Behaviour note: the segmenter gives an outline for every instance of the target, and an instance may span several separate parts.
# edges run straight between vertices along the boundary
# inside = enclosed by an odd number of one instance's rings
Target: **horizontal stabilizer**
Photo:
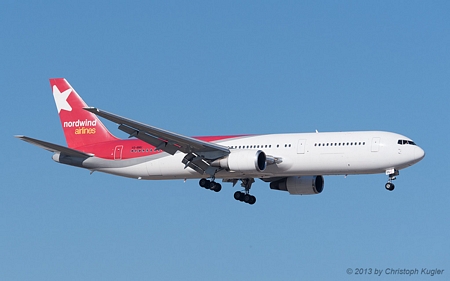
[[[15,137],[27,142],[28,142],[42,148],[52,152],[57,153],[58,152],[63,153],[69,156],[82,157],[91,157],[94,155],[90,154],[89,154],[73,149],[55,144],[32,138],[20,135],[15,136]]]

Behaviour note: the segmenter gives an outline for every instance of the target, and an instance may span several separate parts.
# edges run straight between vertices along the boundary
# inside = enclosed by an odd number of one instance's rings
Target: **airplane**
[[[14,136],[20,139],[52,152],[54,161],[64,164],[110,174],[142,180],[198,179],[201,187],[217,192],[223,188],[216,180],[235,185],[239,182],[243,189],[234,193],[234,199],[253,205],[257,198],[249,192],[256,178],[268,183],[270,189],[284,191],[294,195],[308,195],[319,194],[324,190],[324,175],[347,175],[384,173],[389,177],[385,187],[389,191],[394,190],[393,180],[399,175],[399,171],[415,164],[424,158],[425,152],[409,138],[396,133],[381,131],[325,132],[251,135],[238,135],[191,137],[185,136],[126,118],[95,107],[88,107],[65,78],[51,78],[50,83],[67,144],[64,146],[20,135]],[[120,139],[111,134],[98,117],[117,123],[118,129],[128,134],[129,139]]]

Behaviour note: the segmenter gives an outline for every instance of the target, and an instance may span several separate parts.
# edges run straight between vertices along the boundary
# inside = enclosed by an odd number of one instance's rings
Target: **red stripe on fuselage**
[[[76,149],[86,153],[90,153],[95,155],[96,157],[113,160],[114,159],[118,160],[121,159],[128,159],[158,154],[164,152],[161,150],[156,150],[155,147],[145,142],[138,139],[120,139],[113,141],[97,143],[91,145],[75,148]],[[223,140],[248,136],[249,135],[232,135],[228,136],[209,136],[193,137],[193,138],[204,141],[209,142],[215,142]]]

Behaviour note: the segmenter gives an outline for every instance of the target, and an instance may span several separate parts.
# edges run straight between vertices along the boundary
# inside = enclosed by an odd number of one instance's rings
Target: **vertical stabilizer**
[[[118,139],[112,135],[98,118],[96,115],[84,110],[87,105],[67,81],[65,78],[54,78],[50,80],[50,84],[66,140],[69,148],[76,148],[97,143],[115,140]]]

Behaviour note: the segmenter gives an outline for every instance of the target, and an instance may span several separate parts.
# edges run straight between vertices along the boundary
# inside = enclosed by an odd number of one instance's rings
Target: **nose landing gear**
[[[395,187],[395,185],[393,183],[389,182],[388,181],[385,185],[385,188],[390,191],[393,191]]]
[[[390,191],[393,191],[395,187],[395,185],[391,182],[397,178],[395,177],[399,175],[399,171],[395,169],[388,169],[390,170],[386,170],[386,173],[389,177],[388,181],[385,185],[385,188]]]

